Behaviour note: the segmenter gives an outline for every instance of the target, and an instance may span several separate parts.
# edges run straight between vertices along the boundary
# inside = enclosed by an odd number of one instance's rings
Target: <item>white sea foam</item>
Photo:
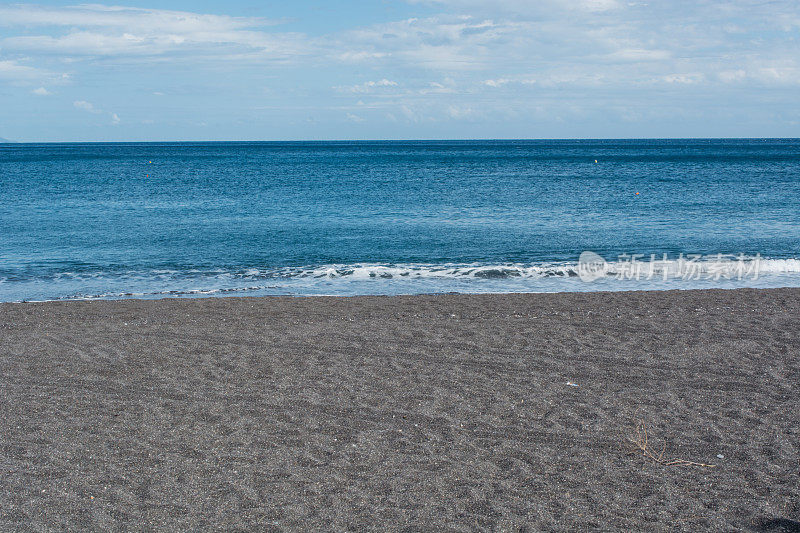
[[[587,283],[580,275],[581,264],[577,262],[485,263],[453,263],[443,264],[423,263],[389,264],[367,263],[314,265],[297,267],[224,269],[163,269],[114,271],[62,272],[51,275],[21,279],[7,276],[0,285],[0,301],[75,299],[155,298],[189,296],[213,296],[243,294],[262,295],[274,294],[305,295],[409,294],[443,292],[480,293],[627,290],[800,286],[800,258],[763,258],[759,256],[715,256],[688,256],[675,258],[625,257],[603,263],[600,274]]]
[[[356,280],[399,279],[482,279],[564,277],[579,276],[579,262],[543,262],[539,263],[457,264],[399,264],[391,265],[363,263],[359,264],[338,264],[273,270],[248,269],[243,275],[254,278],[306,278],[347,279]],[[756,256],[709,255],[705,256],[686,256],[678,258],[639,257],[606,262],[605,277],[631,276],[637,274],[641,277],[645,275],[684,275],[688,278],[695,275],[734,276],[740,271],[742,275],[785,274],[800,273],[800,259],[767,259]]]

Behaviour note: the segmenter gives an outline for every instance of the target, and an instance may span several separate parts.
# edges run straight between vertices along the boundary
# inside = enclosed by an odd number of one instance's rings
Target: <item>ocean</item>
[[[271,295],[328,295],[579,291],[800,286],[800,139],[676,140],[448,141],[0,144],[0,301]]]

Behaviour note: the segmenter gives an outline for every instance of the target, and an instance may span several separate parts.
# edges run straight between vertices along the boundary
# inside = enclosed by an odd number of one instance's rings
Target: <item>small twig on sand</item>
[[[666,445],[665,443],[660,452],[656,454],[649,441],[648,432],[645,424],[641,422],[637,425],[635,437],[628,437],[628,441],[646,458],[658,464],[665,466],[692,466],[712,468],[716,465],[702,463],[680,459],[665,459],[664,456]]]

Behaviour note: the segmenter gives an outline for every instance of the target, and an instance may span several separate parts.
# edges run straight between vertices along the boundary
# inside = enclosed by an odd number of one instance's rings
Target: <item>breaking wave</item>
[[[393,264],[366,263],[317,265],[297,267],[227,269],[162,269],[117,271],[84,269],[27,277],[8,272],[0,274],[0,301],[21,301],[75,299],[106,299],[244,295],[321,295],[408,294],[454,292],[462,293],[555,292],[614,290],[639,290],[789,286],[800,286],[800,258],[763,258],[759,256],[683,256],[672,259],[636,256],[610,261],[602,260],[601,267],[590,280],[583,276],[581,262],[425,264],[421,263]]]

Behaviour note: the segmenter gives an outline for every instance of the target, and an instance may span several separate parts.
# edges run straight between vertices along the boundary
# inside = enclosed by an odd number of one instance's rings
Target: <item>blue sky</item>
[[[693,137],[800,137],[800,7],[796,0],[669,1],[645,2],[614,0],[417,0],[260,2],[233,0],[225,2],[164,0],[160,2],[0,4],[0,137],[23,141],[232,140],[343,139]]]

